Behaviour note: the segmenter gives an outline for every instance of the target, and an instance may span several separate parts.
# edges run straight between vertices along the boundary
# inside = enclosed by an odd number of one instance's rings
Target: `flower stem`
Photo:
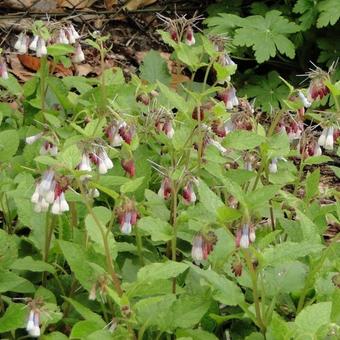
[[[248,250],[244,250],[244,255],[250,274],[252,283],[254,303],[255,307],[255,311],[257,323],[262,333],[264,333],[266,329],[266,328],[263,322],[261,314],[260,301],[258,289],[257,284],[257,275],[252,263],[251,259],[250,254]]]
[[[50,214],[48,213],[46,213],[46,219],[45,236],[45,240],[43,258],[44,262],[48,262],[48,257],[51,243],[52,239],[53,232],[55,224],[56,217],[53,214],[50,219]],[[46,283],[47,274],[45,271],[43,274],[42,282],[44,287]]]
[[[176,225],[177,213],[177,188],[175,188],[173,184],[172,187],[172,193],[171,198],[172,196],[171,207],[171,213],[170,220],[171,224],[173,227],[173,236],[171,241],[171,245],[172,261],[176,261],[177,240],[177,229]],[[176,294],[176,278],[173,278],[173,282],[172,289],[173,294]]]
[[[142,238],[140,234],[137,226],[135,226],[135,231],[136,241],[137,249],[139,256],[141,266],[144,266],[145,264],[144,258],[143,255],[143,247]]]

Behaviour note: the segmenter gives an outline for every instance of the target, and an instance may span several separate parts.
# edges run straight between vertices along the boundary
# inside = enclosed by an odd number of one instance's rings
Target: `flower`
[[[239,101],[236,95],[236,91],[234,87],[232,86],[229,87],[217,93],[219,94],[217,94],[218,99],[224,102],[226,106],[227,109],[230,110],[235,106],[237,106],[239,105]]]
[[[9,77],[7,67],[7,65],[5,61],[0,61],[0,75],[2,79],[7,80]]]
[[[255,230],[254,228],[249,226],[250,225],[246,223],[242,225],[242,227],[237,230],[236,237],[236,246],[244,249],[248,248],[250,244],[254,242],[256,238]]]
[[[37,35],[35,35],[32,40],[30,44],[29,45],[29,49],[33,51],[36,51],[37,50],[37,46],[39,38],[39,36]]]
[[[185,41],[188,46],[191,46],[195,44],[195,40],[192,27],[190,26],[188,26],[185,34]]]
[[[19,35],[17,40],[14,46],[14,47],[18,52],[20,54],[26,54],[28,50],[28,44],[29,40],[27,35],[25,33],[21,32]]]
[[[43,175],[40,181],[37,183],[36,188],[31,198],[31,202],[35,204],[34,210],[37,212],[46,212],[48,209],[50,204],[52,204],[51,210],[52,214],[60,214],[69,210],[69,206],[65,198],[64,191],[67,189],[68,185],[65,180],[65,178],[62,178],[58,181],[56,180],[54,170],[47,170]]]
[[[192,113],[192,118],[195,120],[203,121],[205,117],[204,113],[204,109],[201,107],[195,107]]]
[[[135,175],[135,164],[133,159],[129,159],[131,160],[121,160],[121,164],[126,173],[131,177],[134,177]]]
[[[72,33],[73,38],[76,40],[80,39],[80,35],[78,33],[75,29],[73,25],[71,24],[70,23],[68,27],[68,31],[71,35]]]
[[[45,55],[47,55],[47,51],[46,44],[45,40],[43,38],[39,37],[37,44],[36,55],[37,57],[41,57]]]
[[[304,106],[304,107],[309,108],[312,104],[301,91],[298,91],[298,95],[302,102]]]
[[[324,129],[318,140],[318,145],[323,147],[328,150],[333,150],[334,142],[334,127],[330,127]]]
[[[196,195],[193,189],[193,181],[188,181],[188,182],[183,188],[182,194],[184,201],[184,203],[189,205],[196,202]]]
[[[119,128],[119,133],[121,137],[127,144],[131,144],[132,139],[134,132],[133,128],[128,126],[126,123],[124,124],[122,124]]]
[[[82,156],[82,159],[77,168],[81,171],[91,171],[91,162],[89,156],[85,151]]]
[[[191,251],[192,259],[196,262],[204,260],[207,260],[208,256],[213,249],[214,244],[216,240],[214,239],[215,235],[209,233],[207,236],[206,236],[201,233],[199,233],[194,236],[192,243],[192,249]]]
[[[119,132],[119,129],[127,124],[124,122],[116,123],[118,122],[114,122],[105,128],[105,132],[109,140],[111,146],[116,147],[121,146],[123,141],[123,140]]]
[[[120,229],[123,234],[130,234],[132,230],[132,225],[136,225],[138,217],[138,213],[135,207],[135,203],[133,201],[129,200],[128,199],[122,206],[117,209],[118,220],[120,225]]]
[[[243,266],[241,261],[239,260],[234,262],[233,262],[231,266],[231,269],[235,276],[238,277],[242,275]]]
[[[82,49],[80,44],[78,43],[76,46],[76,50],[72,58],[73,63],[80,63],[84,61],[85,60],[85,56]]]
[[[172,189],[171,188],[171,182],[169,178],[167,177],[165,177],[162,182],[161,185],[160,190],[159,188],[158,194],[159,196],[166,200],[170,197]]]
[[[108,156],[105,150],[101,145],[100,147],[93,151],[94,152],[89,153],[89,160],[98,167],[98,172],[101,174],[105,174],[107,173],[109,169],[113,168],[113,163],[109,157]],[[84,158],[85,163],[83,163],[86,168],[86,164],[87,160]]]
[[[269,172],[272,173],[277,173],[278,170],[277,165],[277,158],[273,158],[270,163],[268,167],[269,168]]]
[[[211,128],[214,133],[219,137],[223,138],[224,137],[230,132],[234,130],[234,126],[231,120],[230,119],[225,122],[221,122],[220,120],[214,120],[212,123]]]
[[[29,313],[29,315],[26,326],[26,330],[31,337],[39,337],[41,333],[39,323],[40,325],[40,312],[37,310],[31,309]]]
[[[32,144],[38,140],[43,136],[43,133],[42,132],[38,133],[38,134],[27,137],[26,138],[25,140],[26,144]]]
[[[50,142],[46,141],[45,141],[40,149],[40,155],[45,155],[50,154],[52,156],[56,156],[58,152],[58,147],[54,144]]]
[[[58,36],[56,40],[56,43],[63,44],[68,44],[70,43],[66,35],[66,33],[64,29],[60,29],[59,32]]]

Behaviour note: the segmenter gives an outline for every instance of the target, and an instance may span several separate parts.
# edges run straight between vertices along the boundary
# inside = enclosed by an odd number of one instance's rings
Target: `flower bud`
[[[37,141],[38,140],[42,137],[43,133],[41,132],[42,133],[38,133],[38,134],[27,137],[26,138],[25,140],[26,144],[30,144],[30,145]]]
[[[122,166],[125,171],[130,177],[134,177],[135,175],[135,167],[134,160],[132,159],[128,160],[122,160],[121,163]]]
[[[5,61],[1,61],[0,64],[0,75],[2,79],[7,80],[9,77],[7,67],[7,65]]]
[[[161,185],[160,190],[159,188],[158,194],[159,196],[166,200],[170,197],[172,189],[171,188],[171,183],[169,178],[167,177],[165,177],[162,182]]]
[[[188,46],[191,46],[195,44],[195,40],[192,27],[190,26],[189,26],[186,31],[185,36],[185,41]]]

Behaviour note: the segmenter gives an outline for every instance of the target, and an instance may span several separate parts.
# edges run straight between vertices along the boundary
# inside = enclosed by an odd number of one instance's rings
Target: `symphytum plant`
[[[286,98],[264,112],[256,111],[245,96],[239,98],[231,79],[237,68],[228,52],[228,39],[222,35],[210,36],[194,33],[197,18],[178,17],[172,20],[161,16],[166,28],[158,33],[173,50],[171,62],[181,82],[174,85],[165,60],[154,50],[147,54],[139,76],[133,75],[127,80],[120,69],[104,69],[109,39],[96,34],[84,42],[70,23],[37,22],[33,28],[33,40],[23,31],[14,47],[20,53],[27,53],[27,46],[40,57],[40,69],[36,76],[21,86],[12,74],[7,72],[4,55],[1,64],[2,88],[0,148],[1,171],[0,194],[3,227],[0,231],[0,332],[2,338],[22,339],[28,336],[44,339],[223,339],[339,339],[340,308],[339,244],[337,235],[327,243],[323,236],[329,224],[340,221],[339,193],[334,189],[320,186],[320,164],[332,161],[323,151],[336,149],[339,132],[339,107],[340,83],[332,80],[333,65],[327,72],[315,66],[308,74],[308,88],[295,88],[282,78],[275,79],[286,87]],[[72,75],[58,78],[52,74],[55,65],[84,61],[80,42],[98,50],[103,67],[99,80]]]

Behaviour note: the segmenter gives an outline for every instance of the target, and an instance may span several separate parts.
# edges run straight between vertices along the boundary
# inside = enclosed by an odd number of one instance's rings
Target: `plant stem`
[[[108,240],[108,234],[105,233],[105,231],[97,217],[94,213],[91,205],[88,201],[83,188],[82,183],[78,179],[78,184],[86,207],[88,211],[92,217],[100,232],[102,237],[107,265],[107,268],[112,280],[112,281],[119,296],[123,296],[123,291],[121,287],[120,281],[114,269],[113,264],[112,256],[110,250]]]
[[[252,282],[253,290],[253,294],[255,309],[257,323],[262,333],[264,333],[266,328],[263,322],[261,315],[260,301],[257,284],[257,275],[255,270],[254,269],[251,259],[250,254],[248,250],[244,250],[244,255],[250,274]]]
[[[173,235],[171,243],[172,260],[176,262],[176,258],[177,238],[177,229],[176,225],[177,213],[177,188],[175,188],[173,184],[172,186],[172,190],[171,213],[170,220],[171,224],[173,227]],[[173,294],[176,294],[176,278],[173,278],[173,282],[172,289]]]
[[[40,87],[41,105],[41,109],[42,111],[45,109],[45,105],[46,85],[46,79],[48,75],[48,67],[47,56],[43,56],[40,61]]]
[[[44,262],[48,262],[48,257],[51,243],[52,239],[53,231],[55,223],[55,217],[53,214],[51,218],[49,213],[46,213],[46,218],[45,237],[44,251],[43,258]],[[47,273],[45,272],[44,271],[42,281],[44,287],[46,283],[46,281]]]
[[[298,175],[296,183],[294,187],[293,195],[296,195],[298,190],[298,186],[301,181],[303,173],[304,163],[302,158],[299,165],[299,168]]]

